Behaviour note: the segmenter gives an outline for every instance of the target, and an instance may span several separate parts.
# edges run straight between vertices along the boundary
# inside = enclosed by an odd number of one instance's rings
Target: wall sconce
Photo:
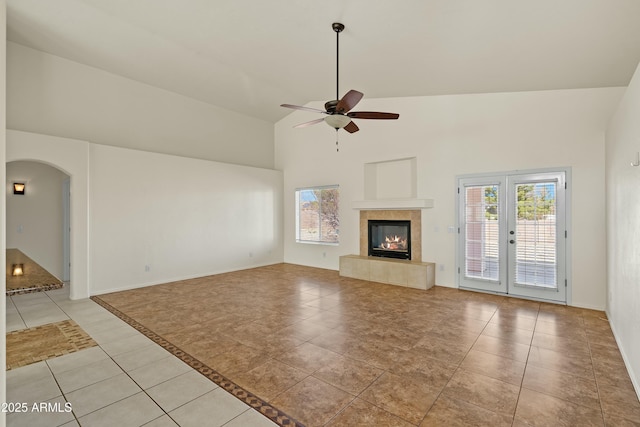
[[[13,264],[12,267],[12,276],[23,276],[24,274],[24,264]]]
[[[18,195],[24,195],[25,193],[25,187],[26,187],[25,183],[14,183],[13,185],[14,189],[13,190],[13,194]]]

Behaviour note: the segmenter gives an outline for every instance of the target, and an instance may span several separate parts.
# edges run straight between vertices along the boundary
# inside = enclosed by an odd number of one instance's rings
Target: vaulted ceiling
[[[330,24],[341,21],[347,27],[340,37],[340,94],[354,88],[371,98],[623,86],[627,85],[640,59],[640,0],[393,0],[163,0],[8,0],[7,40],[274,123],[291,112],[278,106],[282,103],[302,104],[335,98],[336,77],[336,37]]]

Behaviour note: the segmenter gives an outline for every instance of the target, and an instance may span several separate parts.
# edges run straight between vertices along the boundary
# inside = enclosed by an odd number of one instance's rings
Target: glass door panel
[[[501,269],[503,252],[500,246],[502,232],[501,219],[503,215],[501,207],[502,191],[502,183],[498,181],[490,181],[483,183],[475,181],[463,184],[460,189],[460,197],[459,202],[461,207],[460,220],[461,247],[463,248],[460,261],[463,286],[504,293],[505,285],[502,275],[504,268]]]
[[[560,301],[566,301],[566,292],[564,278],[564,248],[565,244],[564,205],[564,174],[538,174],[536,175],[518,175],[510,177],[509,192],[512,196],[509,208],[509,268],[508,274],[510,294]]]
[[[466,288],[562,302],[566,302],[565,237],[565,172],[545,172],[537,174],[518,174],[459,179],[458,218],[459,229],[458,252],[459,286]]]

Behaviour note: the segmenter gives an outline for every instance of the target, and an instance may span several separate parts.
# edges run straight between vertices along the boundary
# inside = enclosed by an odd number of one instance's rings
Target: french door
[[[566,171],[519,174],[515,173],[491,176],[465,177],[458,180],[459,205],[458,282],[460,287],[465,288],[566,303],[567,290],[566,271],[566,242],[567,236],[565,220],[566,204]]]

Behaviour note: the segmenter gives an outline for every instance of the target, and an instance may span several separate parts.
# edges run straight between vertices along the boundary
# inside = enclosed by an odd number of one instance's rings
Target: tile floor
[[[72,318],[100,345],[88,349],[7,371],[7,402],[26,402],[31,409],[33,403],[50,403],[55,412],[11,413],[7,415],[7,426],[49,427],[60,426],[147,426],[151,427],[188,426],[267,427],[276,425],[268,419],[226,392],[91,300],[70,301],[67,287],[62,289],[7,297],[7,332]],[[65,412],[64,402],[71,402],[72,412]]]
[[[335,272],[284,264],[103,296],[102,298],[234,381],[308,426],[551,425],[640,425],[640,406],[604,313],[437,287],[426,292],[342,278]],[[274,424],[92,301],[69,301],[63,290],[7,298],[7,330],[60,320],[58,316],[74,319],[100,346],[7,372],[7,390],[10,401],[72,402],[74,413],[9,415],[8,425],[204,425],[255,426]]]

